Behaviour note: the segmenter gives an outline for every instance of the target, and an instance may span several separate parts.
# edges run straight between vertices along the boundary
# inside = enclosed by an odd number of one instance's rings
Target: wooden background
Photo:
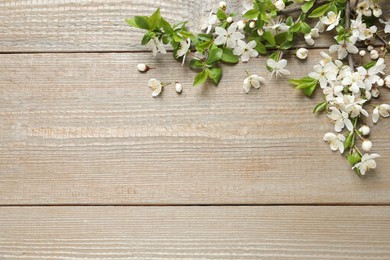
[[[153,1],[130,0],[2,0],[0,7],[0,259],[283,259],[390,259],[390,178],[389,169],[390,147],[390,120],[382,120],[373,130],[374,151],[383,155],[378,160],[378,169],[362,178],[357,177],[343,157],[331,151],[322,138],[324,133],[333,130],[325,116],[313,116],[312,109],[322,98],[320,94],[309,100],[293,89],[286,79],[268,81],[259,89],[244,95],[242,84],[246,70],[266,76],[265,58],[261,57],[246,64],[224,67],[225,75],[219,87],[210,85],[194,88],[190,85],[195,73],[173,60],[171,55],[153,57],[140,43],[141,32],[126,25],[123,19],[136,15],[150,14],[160,5],[164,16],[172,21],[189,20],[192,28],[197,29],[214,3],[210,1],[157,0]],[[299,61],[291,52],[286,55],[293,78],[305,76],[320,58],[319,53],[327,48],[332,41],[323,37],[310,52],[308,61]],[[183,94],[179,95],[169,86],[158,99],[153,99],[146,82],[153,77],[166,81],[179,80],[184,86]],[[141,75],[136,69],[137,63],[145,63],[157,69]],[[390,91],[384,91],[378,103],[390,101]],[[383,8],[387,14],[389,9],[387,2]],[[237,0],[228,2],[237,6]]]

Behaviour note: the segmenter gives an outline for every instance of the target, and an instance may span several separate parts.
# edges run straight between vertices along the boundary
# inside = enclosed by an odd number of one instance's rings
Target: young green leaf
[[[155,13],[150,16],[148,20],[149,20],[149,23],[151,28],[155,28],[159,27],[161,20],[160,8],[158,8],[155,12]]]
[[[218,48],[212,48],[209,53],[209,55],[207,61],[208,64],[211,64],[220,60],[221,60],[221,59],[223,55],[223,50],[217,47]]]
[[[202,62],[196,59],[192,59],[190,62],[190,67],[193,69],[199,69],[204,67],[202,66],[204,66]]]
[[[138,28],[148,30],[150,29],[150,25],[147,17],[143,16],[135,16],[134,19],[134,21]]]
[[[135,21],[135,20],[134,16],[133,18],[125,19],[125,20],[129,26],[137,28],[139,28]]]
[[[243,18],[251,20],[257,18],[259,14],[259,11],[255,9],[250,9],[252,10],[248,10],[243,16]]]
[[[209,78],[212,79],[213,82],[217,85],[218,85],[222,77],[222,69],[218,68],[212,68],[208,70]]]
[[[223,62],[230,63],[234,64],[239,62],[239,57],[233,54],[233,50],[229,48],[223,48],[223,53],[221,59]]]
[[[226,12],[219,8],[220,9],[218,9],[216,14],[218,19],[221,21],[226,20],[228,17],[226,13]]]
[[[172,27],[168,21],[167,21],[163,18],[161,18],[160,23],[160,25],[163,29],[166,34],[173,34],[174,31]]]
[[[325,100],[324,102],[320,103],[314,108],[313,113],[320,113],[326,110],[327,106],[327,102]]]
[[[306,3],[302,5],[301,10],[304,12],[302,13],[307,13],[313,6],[315,2],[315,0],[310,0],[312,1],[304,2]]]
[[[275,39],[271,32],[269,31],[265,31],[263,35],[262,36],[267,42],[273,46],[275,46],[276,42],[275,44]]]
[[[148,44],[149,43],[151,39],[155,37],[155,33],[153,32],[147,32],[142,39],[141,44],[144,45]]]
[[[353,154],[349,154],[347,157],[348,160],[351,165],[354,166],[361,161],[361,156],[357,153],[351,153]]]
[[[326,4],[325,4],[313,10],[309,16],[309,18],[317,18],[323,16],[328,9],[329,9],[330,5],[330,3]]]
[[[346,139],[346,141],[344,143],[344,147],[345,149],[352,148],[355,144],[355,136],[353,131],[351,132],[350,133]]]
[[[207,80],[208,76],[208,72],[205,70],[201,72],[197,74],[197,75],[194,80],[193,86],[197,86],[202,84]]]

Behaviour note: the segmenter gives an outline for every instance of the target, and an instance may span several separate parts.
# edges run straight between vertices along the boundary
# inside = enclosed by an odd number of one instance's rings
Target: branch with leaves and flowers
[[[165,46],[171,45],[174,58],[185,64],[187,56],[191,56],[189,67],[198,72],[192,85],[197,86],[209,80],[218,86],[223,73],[220,65],[224,63],[235,64],[248,61],[261,55],[268,55],[266,65],[272,77],[277,78],[290,75],[287,59],[283,59],[284,52],[294,48],[293,41],[303,38],[307,45],[314,46],[316,38],[326,31],[336,31],[335,44],[331,45],[328,52],[321,52],[321,60],[306,77],[289,80],[297,89],[301,89],[306,96],[311,97],[316,89],[321,89],[325,99],[313,109],[315,113],[326,112],[327,116],[334,124],[334,132],[326,133],[323,140],[329,143],[331,149],[345,155],[358,175],[364,175],[368,170],[376,168],[375,160],[379,155],[371,152],[372,142],[367,138],[372,130],[365,124],[370,117],[375,125],[381,118],[390,116],[390,104],[374,104],[383,88],[390,88],[390,75],[386,76],[384,71],[386,67],[385,60],[389,45],[387,37],[390,32],[390,19],[385,19],[377,0],[357,0],[352,3],[348,0],[242,0],[243,11],[238,14],[231,12],[225,2],[221,1],[218,8],[211,10],[200,32],[195,33],[188,30],[185,22],[172,24],[162,17],[159,9],[150,16],[138,16],[125,20],[129,25],[146,31],[141,43],[150,47],[154,55],[167,53]],[[261,75],[248,73],[242,85],[246,94],[253,88],[258,89],[265,80]],[[150,79],[149,83],[153,97],[157,97],[167,85],[156,79]],[[300,48],[295,52],[298,59],[307,59],[308,49]],[[146,64],[139,64],[138,71],[145,72],[150,69]],[[179,94],[183,89],[179,82],[174,82],[175,89]],[[371,117],[365,108],[370,106],[374,107]],[[362,141],[359,148],[357,140]],[[357,60],[353,55],[362,57]],[[379,41],[380,45],[374,45]]]

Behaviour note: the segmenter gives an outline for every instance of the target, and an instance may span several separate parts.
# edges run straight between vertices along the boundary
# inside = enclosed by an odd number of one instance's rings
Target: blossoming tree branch
[[[303,38],[308,46],[314,46],[316,38],[326,31],[336,31],[337,35],[328,52],[321,52],[320,61],[306,77],[289,80],[297,89],[301,89],[306,96],[311,97],[318,88],[324,94],[324,100],[313,109],[315,113],[326,113],[328,118],[334,123],[334,132],[325,133],[324,139],[333,151],[338,151],[345,156],[358,175],[364,175],[368,170],[376,168],[375,160],[379,155],[371,152],[372,143],[368,138],[371,130],[366,124],[367,120],[372,120],[375,124],[383,117],[390,117],[390,104],[379,104],[375,102],[383,87],[390,88],[390,75],[386,76],[384,72],[386,66],[384,57],[390,44],[386,38],[390,31],[390,19],[385,20],[377,0],[357,0],[352,3],[348,0],[244,0],[242,2],[243,12],[239,14],[231,12],[225,2],[221,1],[218,7],[210,12],[207,21],[202,28],[202,32],[196,34],[188,30],[185,22],[171,24],[160,15],[160,8],[150,16],[138,16],[125,20],[129,25],[146,31],[141,43],[150,46],[154,56],[167,53],[165,46],[171,44],[174,58],[185,64],[187,56],[192,55],[188,65],[198,72],[194,80],[193,86],[201,85],[209,79],[218,86],[223,73],[220,64],[225,63],[235,64],[240,62],[246,62],[261,55],[268,55],[266,66],[272,77],[277,78],[291,74],[286,68],[288,61],[282,57],[284,52],[293,48],[294,40]],[[247,93],[253,88],[259,88],[265,78],[256,74],[251,75],[247,72],[247,77],[243,82],[243,90]],[[153,97],[157,97],[167,85],[156,79],[150,79],[149,84]],[[308,50],[300,47],[295,54],[300,59],[307,59]],[[370,58],[367,62],[357,62],[352,55]],[[146,64],[138,64],[138,71],[145,72],[150,69]],[[183,88],[179,82],[175,82],[175,89],[179,94]],[[369,106],[374,107],[371,115],[366,111]],[[374,47],[374,42],[382,42],[379,46]],[[315,24],[314,28],[308,24]]]

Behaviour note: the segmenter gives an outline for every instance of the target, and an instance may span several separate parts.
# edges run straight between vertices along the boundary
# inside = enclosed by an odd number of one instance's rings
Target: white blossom
[[[157,97],[162,91],[163,86],[161,82],[161,81],[158,80],[153,78],[149,80],[148,85],[153,91],[152,94],[153,97]]]
[[[328,81],[332,80],[330,81],[336,80],[337,76],[338,70],[337,66],[332,62],[329,62],[323,66],[319,65],[316,65],[313,67],[314,71],[310,73],[309,72],[309,77],[319,80],[320,86],[321,88],[325,88],[327,85]]]
[[[165,54],[167,53],[165,48],[162,42],[156,37],[154,37],[149,43],[149,47],[150,47],[152,51],[154,56],[155,56],[159,53]]]
[[[203,31],[206,31],[206,34],[209,34],[211,31],[214,25],[219,21],[217,17],[213,12],[213,9],[210,13],[208,18],[206,22],[205,21],[201,27],[202,32]]]
[[[280,11],[284,9],[285,8],[285,4],[283,0],[278,0],[274,2],[275,7]]]
[[[245,38],[245,36],[241,33],[237,31],[237,23],[232,23],[227,30],[221,27],[216,27],[215,30],[216,34],[218,35],[214,42],[217,45],[221,45],[225,44],[229,48],[235,48],[237,45],[237,41]]]
[[[377,123],[379,120],[380,116],[384,117],[385,118],[390,116],[390,105],[388,104],[383,104],[379,106],[378,106],[374,109],[372,118],[374,123]]]
[[[333,11],[329,11],[328,14],[320,19],[323,24],[328,25],[327,31],[329,31],[333,29],[339,24],[340,18],[340,13],[339,13],[336,15]]]
[[[375,159],[381,156],[377,154],[364,154],[361,160],[362,161],[358,163],[352,168],[354,169],[358,169],[361,175],[365,175],[366,172],[371,169],[375,169],[376,167],[376,163],[374,159]]]
[[[335,151],[339,150],[341,154],[342,153],[344,152],[344,143],[346,139],[344,135],[340,134],[328,133],[326,133],[323,139],[325,141],[329,143],[332,151]]]
[[[384,32],[386,33],[390,33],[390,18],[386,19],[388,20],[379,19],[380,22],[385,25]]]
[[[245,79],[243,83],[243,87],[246,93],[250,93],[249,92],[251,88],[252,87],[257,89],[260,88],[260,84],[266,81],[265,80],[263,77],[262,77],[258,75],[251,75]]]
[[[189,39],[180,41],[180,47],[176,53],[176,58],[184,57],[183,58],[182,65],[184,65],[187,53],[189,52],[191,44],[191,40],[188,38]]]
[[[150,67],[145,64],[141,63],[137,65],[137,67],[138,71],[143,73],[148,71],[150,68]]]
[[[238,40],[237,43],[237,47],[234,48],[233,53],[233,54],[237,56],[241,56],[241,59],[243,62],[247,62],[251,59],[249,58],[254,58],[258,56],[258,52],[254,49],[256,46],[256,41],[251,41],[248,43],[245,42],[241,40]]]
[[[274,76],[274,74],[276,78],[278,78],[284,75],[290,75],[290,71],[284,68],[287,66],[287,60],[283,59],[282,59],[279,61],[278,62],[273,59],[268,59],[267,61],[267,65],[271,70],[271,76]]]
[[[359,51],[357,47],[352,43],[347,40],[342,40],[344,41],[339,42],[339,44],[334,45],[330,46],[329,51],[332,53],[336,53],[338,54],[338,58],[342,60],[343,59],[346,57],[347,57],[348,53],[357,54]]]
[[[348,113],[341,111],[334,107],[330,107],[331,113],[328,114],[328,117],[333,120],[334,120],[335,126],[335,131],[337,132],[341,132],[344,127],[348,127],[346,128],[350,131],[354,130],[353,129],[353,125],[350,119],[349,118]]]

